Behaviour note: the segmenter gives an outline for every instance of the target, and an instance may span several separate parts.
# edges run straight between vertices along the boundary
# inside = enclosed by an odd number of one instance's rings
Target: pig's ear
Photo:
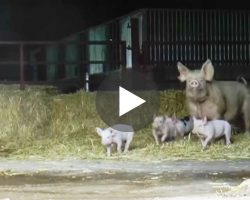
[[[177,119],[174,115],[174,117],[172,117],[172,121],[173,123],[177,123]]]
[[[102,131],[104,130],[100,129],[102,128],[96,127],[96,131],[99,136],[102,136]]]
[[[187,79],[187,74],[189,73],[189,69],[180,62],[178,62],[177,65],[178,70],[180,74],[178,77],[178,79],[182,82],[186,81]]]
[[[194,116],[192,116],[193,121],[197,121],[199,119]]]
[[[202,66],[201,70],[204,76],[206,81],[211,81],[213,80],[214,72],[214,68],[210,59],[207,59],[207,60]]]
[[[165,122],[168,116],[164,115],[163,114],[162,119],[164,122]]]
[[[177,121],[175,111],[171,118],[172,122],[176,123],[175,122]]]
[[[195,121],[196,121],[196,120],[195,116],[192,116],[192,120]]]
[[[205,116],[202,121],[203,121],[204,124],[208,123],[207,122],[207,117]]]
[[[115,135],[115,131],[112,129],[110,129],[111,136],[114,137]]]

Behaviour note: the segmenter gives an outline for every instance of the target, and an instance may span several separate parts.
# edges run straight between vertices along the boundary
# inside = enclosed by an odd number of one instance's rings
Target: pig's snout
[[[104,140],[106,141],[102,141],[102,144],[106,146],[110,146],[112,143],[112,141],[108,141]]]
[[[197,88],[199,86],[199,82],[197,80],[193,80],[190,82],[190,86],[193,88]]]
[[[113,141],[112,140],[111,136],[110,138],[106,138],[102,139],[102,144],[107,146],[111,145]]]

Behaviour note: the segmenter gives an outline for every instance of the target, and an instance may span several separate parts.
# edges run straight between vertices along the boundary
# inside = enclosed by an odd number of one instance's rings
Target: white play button
[[[107,126],[113,127],[117,124],[123,124],[127,125],[132,126],[135,131],[137,131],[143,128],[148,127],[148,125],[152,123],[153,118],[159,111],[160,99],[159,92],[158,88],[153,79],[154,77],[147,73],[145,74],[132,69],[128,69],[124,70],[117,70],[111,73],[108,73],[99,86],[96,95],[96,110],[100,117]],[[94,80],[93,81],[93,85],[95,85]]]
[[[145,100],[139,97],[132,93],[120,86],[119,87],[119,116],[121,116],[132,110],[137,107],[146,102]]]

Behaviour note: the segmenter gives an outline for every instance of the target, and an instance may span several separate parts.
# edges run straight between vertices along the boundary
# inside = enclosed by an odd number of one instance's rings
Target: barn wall
[[[70,44],[66,44],[65,49],[65,62],[69,64],[66,64],[65,67],[65,78],[74,78],[79,76],[80,66],[80,64],[78,64],[80,59],[80,49],[79,44],[77,44],[80,40],[80,36],[81,35],[77,34],[68,38],[67,37],[67,41],[72,42],[74,42]],[[76,44],[73,43],[75,42]]]
[[[148,54],[145,57],[149,63],[163,63],[167,65],[172,65],[179,61],[181,61],[189,65],[199,65],[208,58],[210,58],[216,66],[225,66],[246,65],[250,64],[250,11],[208,10],[156,10],[148,10],[146,14],[147,28],[147,40],[144,51]]]
[[[250,11],[216,10],[196,10],[152,9],[143,9],[118,18],[106,23],[88,29],[79,33],[74,34],[64,40],[79,41],[87,42],[85,45],[81,45],[68,44],[57,48],[53,47],[47,48],[46,57],[48,61],[55,62],[59,60],[63,62],[72,62],[61,66],[54,64],[50,64],[47,71],[47,78],[52,79],[56,78],[56,73],[63,74],[60,78],[66,78],[79,77],[80,70],[83,72],[89,72],[92,77],[97,76],[105,76],[107,72],[120,69],[126,64],[126,68],[132,69],[134,62],[140,64],[139,68],[143,71],[150,71],[154,76],[156,81],[163,83],[165,88],[165,83],[177,81],[178,72],[176,66],[179,60],[190,68],[195,68],[200,67],[202,63],[208,59],[211,59],[216,69],[215,72],[216,79],[229,79],[234,80],[239,75],[243,75],[250,80],[250,74],[249,70],[250,62]],[[131,22],[134,19],[138,20],[138,26],[136,30],[138,34],[138,41],[133,42]],[[139,51],[138,62],[134,61],[134,43],[139,44]],[[122,48],[115,42],[125,41],[126,48]],[[86,61],[81,69],[79,64],[71,64],[80,61]],[[121,61],[123,56],[126,63]],[[39,80],[39,66],[38,68],[38,78]],[[85,36],[80,39],[80,35]],[[101,42],[99,43],[90,43],[92,42]]]
[[[58,68],[59,56],[58,47],[56,46],[49,46],[48,48],[47,46],[46,53],[46,60],[49,64],[47,66],[47,80],[55,80],[57,78],[58,72]]]
[[[106,55],[107,47],[104,45],[98,45],[94,44],[92,45],[88,45],[87,47],[88,51],[88,55],[89,61],[105,61],[106,59]],[[102,25],[89,30],[88,33],[88,41],[107,41],[107,27],[106,25]],[[106,67],[102,64],[89,64],[89,73],[91,74],[95,74],[104,72],[105,68]]]

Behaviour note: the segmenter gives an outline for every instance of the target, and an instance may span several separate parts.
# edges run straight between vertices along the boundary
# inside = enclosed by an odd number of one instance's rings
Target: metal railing
[[[0,52],[8,55],[7,58],[3,58],[0,54],[0,73],[4,71],[3,67],[14,66],[15,69],[18,68],[19,72],[18,78],[20,83],[20,89],[25,89],[25,84],[34,83],[39,83],[42,81],[27,80],[25,75],[25,67],[28,65],[43,65],[46,71],[48,70],[48,66],[53,64],[58,66],[57,67],[62,69],[66,65],[78,65],[80,70],[79,74],[76,78],[84,81],[85,75],[87,73],[89,73],[89,66],[92,64],[102,64],[106,66],[109,65],[109,70],[115,70],[121,67],[126,67],[126,45],[124,41],[90,41],[86,42],[64,41],[60,42],[48,41],[0,41]],[[65,57],[61,57],[57,62],[52,62],[47,60],[45,54],[41,56],[34,61],[29,59],[30,52],[37,52],[41,51],[46,52],[47,48],[52,46],[56,46],[62,49],[68,45],[75,45],[79,47],[78,54],[81,56],[75,61],[65,61]],[[92,60],[88,59],[87,54],[86,47],[90,45],[104,45],[107,47],[106,56],[105,60]],[[59,77],[57,73],[55,81],[61,80],[66,78],[65,75]],[[46,76],[43,82],[49,82]],[[9,75],[14,72],[8,71]],[[3,77],[7,80],[4,82],[8,82],[8,79],[8,78]],[[12,52],[15,51],[15,53]]]
[[[250,11],[246,10],[239,11],[229,10],[183,10],[153,9],[146,10],[146,13],[147,35],[142,47],[144,62],[148,64],[160,64],[164,63],[168,66],[176,65],[177,61],[178,61],[197,66],[209,58],[218,66],[233,66],[250,65]]]

